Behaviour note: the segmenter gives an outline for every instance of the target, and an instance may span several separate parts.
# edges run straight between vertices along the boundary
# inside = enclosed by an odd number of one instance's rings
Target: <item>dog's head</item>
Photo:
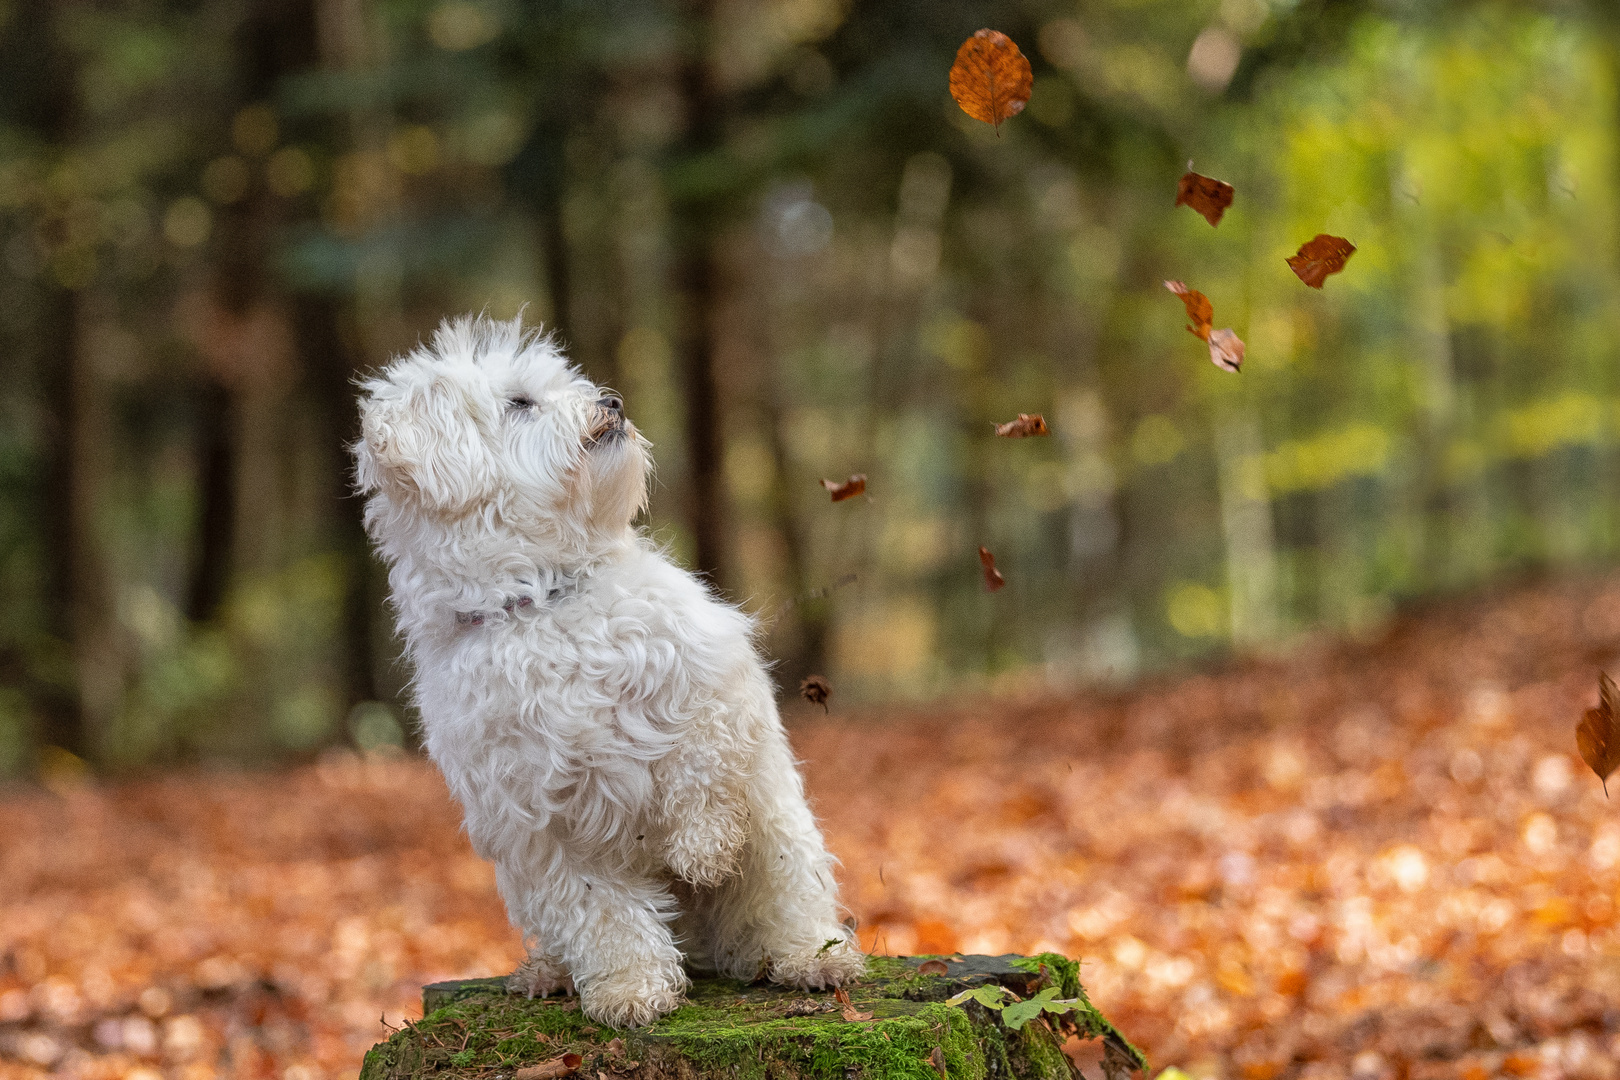
[[[625,417],[622,399],[602,390],[571,368],[551,340],[523,330],[520,320],[502,322],[470,317],[445,322],[430,341],[363,382],[361,400],[362,439],[356,447],[358,485],[364,494],[383,494],[400,511],[444,521],[480,515],[542,541],[549,539],[570,550],[622,534],[645,504],[650,461],[647,443]]]

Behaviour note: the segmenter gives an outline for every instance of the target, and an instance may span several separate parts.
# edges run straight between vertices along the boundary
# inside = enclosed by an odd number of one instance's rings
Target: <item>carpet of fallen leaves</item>
[[[1058,950],[1080,957],[1092,998],[1162,1066],[1229,1080],[1617,1077],[1620,1052],[1620,810],[1574,756],[1572,731],[1604,665],[1620,670],[1620,577],[1538,585],[1405,616],[1374,642],[1309,642],[1280,655],[1106,695],[1007,698],[815,719],[801,706],[794,733],[867,946],[894,953]],[[508,971],[520,954],[485,865],[470,854],[443,786],[421,761],[334,755],[307,767],[272,774],[214,772],[45,792],[19,788],[0,798],[0,1078],[44,1075],[189,1080],[226,1076],[304,1080],[353,1076],[364,1049],[417,1011],[423,981]]]

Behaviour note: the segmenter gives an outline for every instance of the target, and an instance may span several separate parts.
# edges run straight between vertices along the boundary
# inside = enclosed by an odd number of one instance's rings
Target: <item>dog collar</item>
[[[536,602],[536,598],[531,594],[520,594],[507,598],[500,609],[508,618],[519,611],[532,608]],[[484,625],[488,617],[493,616],[494,611],[474,610],[472,611],[455,611],[455,619],[458,627],[472,627]],[[572,590],[573,582],[566,579],[546,593],[543,598],[546,603],[555,602]]]

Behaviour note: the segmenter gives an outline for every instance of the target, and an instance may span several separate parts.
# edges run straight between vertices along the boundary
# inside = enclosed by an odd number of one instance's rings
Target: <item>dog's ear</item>
[[[364,492],[402,488],[428,508],[445,513],[458,513],[491,496],[495,483],[493,466],[478,421],[475,403],[465,397],[449,379],[438,378],[399,394],[366,394],[360,401],[362,440],[356,448],[358,486]]]

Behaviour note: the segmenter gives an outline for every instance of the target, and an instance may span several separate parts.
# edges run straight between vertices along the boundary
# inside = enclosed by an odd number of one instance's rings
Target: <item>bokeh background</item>
[[[196,760],[260,760],[409,742],[398,649],[348,485],[354,376],[418,341],[445,315],[479,309],[554,329],[589,376],[622,392],[660,460],[648,530],[760,618],[784,689],[824,672],[844,703],[1115,683],[1228,650],[1281,650],[1318,631],[1375,634],[1402,601],[1558,567],[1610,563],[1620,548],[1620,253],[1616,27],[1611,4],[1394,0],[690,0],[57,0],[0,6],[0,775],[54,777]],[[965,117],[945,92],[955,47],[986,24],[1013,36],[1037,72],[1029,108],[997,131]],[[1164,280],[1186,279],[1249,344],[1241,376],[1215,370]],[[1349,236],[1360,250],[1320,294],[1300,285],[1283,260],[1317,231]],[[1172,202],[1187,161],[1238,189],[1218,230]],[[1051,439],[995,440],[990,426],[1023,411],[1047,415]],[[833,506],[817,480],[867,474],[870,496]],[[994,550],[1009,586],[985,593],[975,550]]]

